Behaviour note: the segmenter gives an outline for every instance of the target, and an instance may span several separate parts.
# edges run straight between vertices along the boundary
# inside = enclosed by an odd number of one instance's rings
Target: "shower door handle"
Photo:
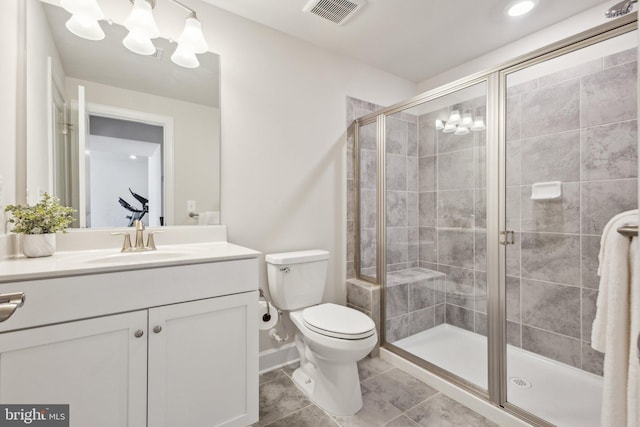
[[[509,231],[501,231],[499,235],[504,236],[504,240],[501,239],[500,244],[505,245],[515,244],[515,235],[514,231],[513,231],[507,230]]]

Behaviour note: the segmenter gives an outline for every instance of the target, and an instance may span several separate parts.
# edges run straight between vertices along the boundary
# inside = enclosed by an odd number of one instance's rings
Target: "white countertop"
[[[121,253],[119,249],[107,249],[72,251],[60,251],[49,257],[35,258],[27,258],[22,255],[11,257],[0,261],[0,283],[81,275],[107,273],[112,272],[195,264],[253,258],[259,257],[260,252],[226,242],[165,245],[157,245],[157,251],[137,253]]]

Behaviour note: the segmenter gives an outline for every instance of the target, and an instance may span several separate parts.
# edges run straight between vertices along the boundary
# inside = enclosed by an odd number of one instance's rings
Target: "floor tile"
[[[369,378],[391,370],[394,367],[378,357],[373,358],[367,357],[358,362],[358,367],[359,377],[361,382]]]
[[[406,415],[421,426],[436,427],[457,427],[462,426],[485,427],[492,427],[497,425],[454,400],[442,394],[437,395],[416,407],[408,411]]]
[[[389,423],[384,426],[386,427],[416,427],[419,425],[404,415],[401,415],[393,420]]]
[[[376,393],[385,400],[400,410],[404,412],[437,393],[436,390],[416,379],[410,375],[396,368],[386,373],[374,377],[362,382],[363,388]]]
[[[259,425],[264,426],[272,422],[307,406],[312,403],[297,388],[289,377],[282,377],[259,386]]]
[[[334,417],[341,427],[381,427],[398,416],[403,412],[397,408],[386,400],[383,395],[364,389],[362,390],[363,402],[363,406],[361,410],[353,416],[347,417]]]
[[[309,405],[309,406],[273,422],[273,423],[268,424],[268,427],[337,427],[338,425],[332,418],[323,411],[314,405]]]
[[[259,384],[261,385],[287,375],[285,373],[282,369],[277,369],[272,371],[264,373],[260,375],[259,376]]]

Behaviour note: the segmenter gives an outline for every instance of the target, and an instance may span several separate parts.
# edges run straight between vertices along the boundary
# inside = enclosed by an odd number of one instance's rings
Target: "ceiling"
[[[295,37],[370,65],[411,81],[419,82],[533,33],[602,3],[604,15],[607,3],[600,0],[539,0],[537,7],[530,14],[516,18],[506,16],[505,9],[511,0],[367,0],[367,4],[351,19],[341,26],[302,11],[308,0],[202,0],[207,3],[273,28]]]

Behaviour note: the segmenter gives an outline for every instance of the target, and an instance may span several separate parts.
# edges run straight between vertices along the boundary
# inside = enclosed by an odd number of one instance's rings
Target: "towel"
[[[198,216],[198,225],[216,225],[220,223],[220,211],[206,211],[204,212],[200,212]]]
[[[598,272],[600,280],[596,314],[592,329],[591,345],[595,350],[605,353],[602,413],[601,421],[603,426],[620,427],[640,427],[640,386],[636,340],[640,329],[640,250],[640,240],[636,238],[630,239],[618,233],[616,229],[624,225],[638,224],[638,209],[617,215],[608,222],[602,234]]]

